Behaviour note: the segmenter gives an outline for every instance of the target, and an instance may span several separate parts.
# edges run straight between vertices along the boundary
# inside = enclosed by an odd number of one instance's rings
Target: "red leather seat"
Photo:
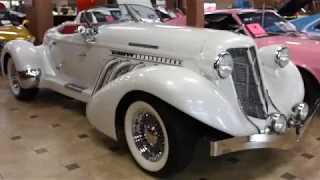
[[[67,24],[69,25],[64,25],[63,29],[61,31],[62,34],[72,34],[77,33],[77,30],[80,25],[81,24]]]

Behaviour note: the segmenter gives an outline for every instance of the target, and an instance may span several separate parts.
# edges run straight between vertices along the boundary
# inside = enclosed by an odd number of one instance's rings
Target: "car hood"
[[[320,58],[320,41],[319,41],[308,39],[308,37],[304,35],[302,35],[297,37],[287,36],[275,36],[267,37],[256,39],[256,42],[259,48],[270,45],[276,45],[274,44],[284,45],[290,50],[291,58],[293,62],[297,65],[306,66],[310,66],[319,64],[320,66],[319,56]]]
[[[159,23],[160,24],[150,23],[143,23],[127,22],[129,23],[124,23],[109,25],[104,25],[99,28],[99,32],[101,39],[108,39],[115,46],[126,48],[131,51],[134,50],[139,52],[154,53],[161,55],[165,54],[170,57],[180,58],[184,58],[188,59],[197,56],[205,49],[204,44],[211,46],[211,51],[216,47],[221,49],[244,45],[254,46],[255,42],[249,37],[237,34],[232,32],[189,27],[185,26],[175,26]]]
[[[261,38],[256,39],[256,44],[257,42],[258,47],[261,47],[269,45],[278,44],[282,44],[286,46],[290,49],[295,50],[300,49],[306,52],[308,52],[319,51],[320,47],[320,43],[319,41],[311,40],[306,36],[305,35],[297,36],[298,37],[293,36],[289,36],[283,35],[285,36],[273,36]]]
[[[28,40],[32,38],[30,35],[29,31],[24,27],[22,26],[1,26],[0,29],[0,40],[7,41],[13,40],[19,38]]]

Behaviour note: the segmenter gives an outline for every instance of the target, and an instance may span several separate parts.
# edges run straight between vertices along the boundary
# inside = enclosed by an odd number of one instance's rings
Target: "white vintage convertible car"
[[[100,23],[93,23],[85,15],[86,24],[65,23],[46,32],[42,45],[36,46],[29,42],[21,40],[11,41],[4,46],[1,57],[2,72],[7,76],[14,96],[20,100],[29,100],[35,98],[39,89],[46,88],[87,103],[87,117],[91,124],[105,134],[116,140],[124,139],[128,146],[135,161],[146,172],[157,177],[166,177],[183,170],[191,161],[198,139],[210,139],[210,155],[215,156],[235,151],[256,148],[283,148],[279,144],[294,145],[305,133],[317,109],[319,102],[312,112],[303,101],[304,93],[303,81],[297,67],[289,60],[289,53],[285,46],[273,45],[259,49],[251,38],[231,32],[187,27],[172,26],[159,23],[147,23],[142,20],[149,17],[157,19],[156,14],[153,10],[142,6],[118,5],[121,13],[111,14],[112,7],[104,7],[103,14],[108,21]]]

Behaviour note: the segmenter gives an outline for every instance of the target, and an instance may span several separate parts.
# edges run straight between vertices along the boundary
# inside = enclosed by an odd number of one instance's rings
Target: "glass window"
[[[320,31],[320,21],[315,27],[315,29]]]
[[[159,20],[159,17],[154,9],[147,7],[139,5],[136,5],[127,4],[123,5],[110,5],[103,7],[97,7],[87,10],[83,15],[84,17],[81,16],[80,21],[82,22],[86,22],[86,18],[91,24],[103,23],[107,23],[123,21],[130,21],[137,20],[149,22],[149,20]]]
[[[298,32],[295,26],[277,14],[273,12],[251,12],[249,13],[245,13],[239,14],[239,16],[242,21],[247,27],[252,26],[258,27],[263,30],[261,31],[254,28],[248,28],[248,29],[252,34],[255,37],[257,37],[257,32],[261,32],[264,30],[265,35],[278,35],[295,32]]]
[[[136,5],[128,5],[128,8],[130,8],[136,17],[140,17],[142,19],[151,19],[151,20],[155,19],[159,19],[158,15],[157,14],[154,9],[149,8],[144,6]]]
[[[241,31],[241,27],[231,14],[227,13],[225,14],[209,14],[205,15],[205,28],[216,29],[221,30],[236,31],[240,33],[245,34],[245,33],[242,29]]]

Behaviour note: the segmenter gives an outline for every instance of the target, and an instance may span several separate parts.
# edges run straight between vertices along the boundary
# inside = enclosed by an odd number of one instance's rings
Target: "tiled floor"
[[[0,81],[0,180],[86,180],[144,180],[152,179],[138,169],[130,158],[128,151],[120,147],[114,142],[98,132],[88,123],[84,113],[85,104],[71,100],[51,92],[41,92],[36,101],[27,103],[18,102],[12,96],[7,86],[6,80],[1,76]],[[320,117],[310,133],[310,137],[299,146],[291,151],[273,150],[256,150],[234,153],[215,158],[207,157],[208,151],[206,145],[201,145],[193,163],[186,171],[173,178],[177,180],[211,180],[268,179],[272,180],[281,179],[308,179],[313,180],[320,179]]]

